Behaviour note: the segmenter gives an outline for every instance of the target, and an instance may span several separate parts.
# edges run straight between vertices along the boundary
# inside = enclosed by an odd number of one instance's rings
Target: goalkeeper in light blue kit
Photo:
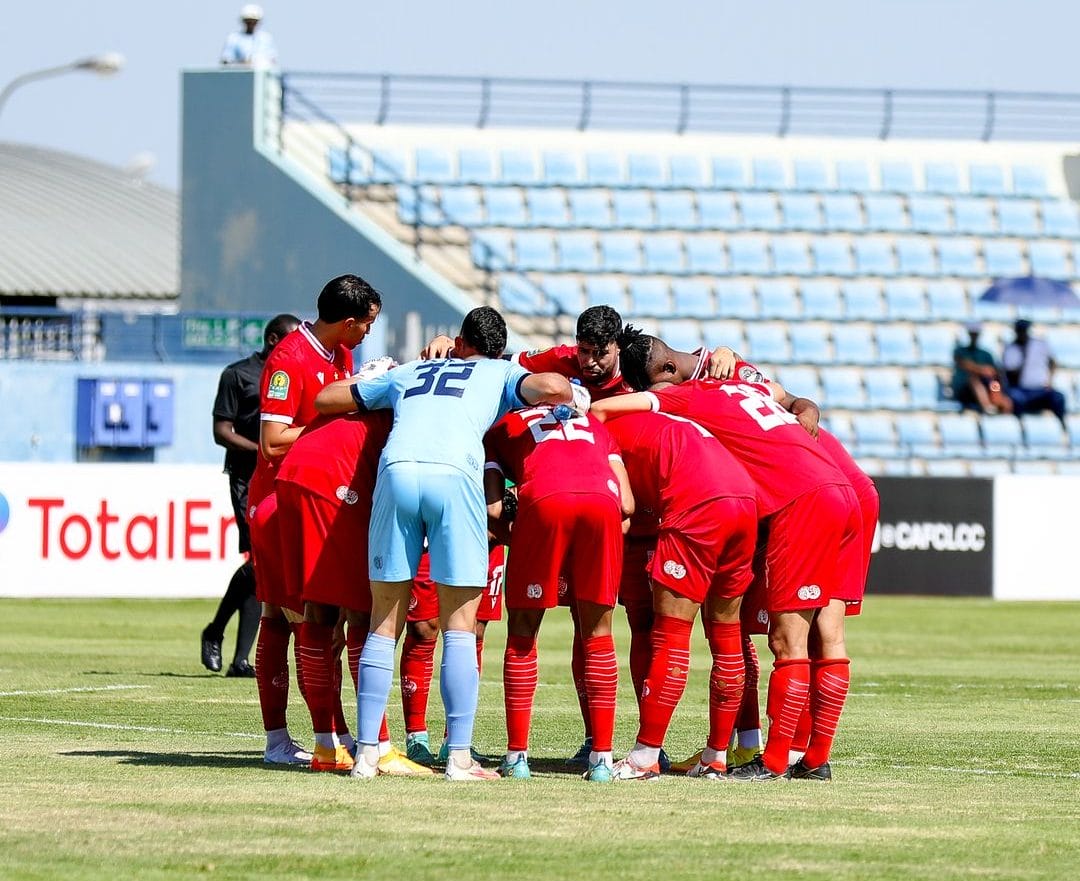
[[[339,413],[357,409],[394,409],[394,424],[380,460],[369,534],[369,570],[372,594],[371,628],[360,658],[358,698],[358,756],[351,776],[368,779],[378,774],[378,732],[391,689],[396,642],[404,626],[411,585],[427,537],[432,577],[437,585],[444,645],[440,684],[447,719],[450,752],[445,778],[457,781],[499,779],[473,760],[470,751],[479,684],[475,652],[475,619],[488,568],[487,510],[483,488],[483,434],[509,410],[538,403],[569,404],[582,415],[589,408],[588,392],[555,373],[532,374],[501,357],[506,341],[506,325],[501,315],[492,307],[479,307],[466,314],[451,359],[409,362],[376,378],[338,382],[323,389],[315,403],[321,413]]]

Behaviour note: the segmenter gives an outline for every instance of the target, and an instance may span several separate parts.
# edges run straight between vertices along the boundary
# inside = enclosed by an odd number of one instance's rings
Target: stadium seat
[[[787,188],[787,177],[784,165],[780,160],[769,158],[754,158],[752,162],[752,185],[758,189],[774,191],[779,191]]]
[[[1064,280],[1070,278],[1071,274],[1068,264],[1066,247],[1059,242],[1041,240],[1029,242],[1028,253],[1032,275],[1048,278]]]
[[[652,154],[631,154],[627,159],[628,169],[627,181],[632,186],[655,188],[665,186],[665,179],[663,165],[659,156]]]
[[[729,263],[720,238],[714,235],[687,236],[684,240],[687,262],[687,269],[690,274],[723,275],[730,273]]]
[[[711,349],[721,345],[727,346],[736,352],[743,353],[747,351],[743,322],[736,320],[710,320],[702,323],[705,344]]]
[[[1024,439],[1028,454],[1033,458],[1058,459],[1067,457],[1070,453],[1066,433],[1060,422],[1049,412],[1039,414],[1028,414],[1021,416]]]
[[[692,194],[688,192],[678,191],[656,191],[654,195],[656,214],[656,226],[661,229],[694,230],[702,228],[698,221]]]
[[[794,189],[813,192],[824,192],[835,188],[829,185],[827,168],[823,161],[814,159],[795,159],[794,164]]]
[[[747,184],[745,167],[741,159],[726,157],[712,157],[712,185],[714,189],[729,190],[737,190],[744,189]]]
[[[844,277],[848,277],[854,274],[854,266],[851,251],[847,242],[840,239],[829,237],[819,237],[814,239],[811,246],[814,260],[814,267],[817,274]]]
[[[882,363],[906,366],[914,366],[920,363],[920,358],[913,331],[912,326],[904,323],[878,323],[875,332],[879,359]]]
[[[668,280],[659,278],[634,278],[629,281],[630,312],[631,316],[644,316],[663,317],[671,314],[671,306]]]
[[[956,329],[952,325],[938,324],[917,325],[915,332],[921,354],[920,363],[927,365],[953,366],[953,351],[957,343]]]
[[[987,274],[993,278],[1011,278],[1026,275],[1026,268],[1022,250],[1019,244],[1014,242],[989,240],[984,245],[984,256]]]
[[[801,294],[804,314],[807,319],[838,320],[844,318],[844,308],[838,283],[832,280],[814,278],[805,280],[801,284]]]
[[[903,200],[898,196],[889,194],[871,194],[864,197],[863,202],[866,214],[866,228],[871,231],[888,232],[902,232],[909,229],[909,223],[904,208]]]
[[[834,361],[830,341],[830,331],[828,325],[815,322],[800,322],[792,322],[789,328],[792,360],[797,363],[821,365],[828,365]]]
[[[524,315],[533,315],[552,314],[555,310],[546,301],[541,290],[524,277],[515,275],[502,275],[499,280],[499,298],[502,309],[512,313]]]
[[[942,407],[942,388],[939,376],[932,368],[922,367],[915,367],[906,372],[907,383],[912,407],[916,409],[927,410],[934,410]]]
[[[700,325],[697,321],[668,319],[661,322],[660,329],[660,337],[671,347],[676,350],[692,352],[702,346],[702,333]]]
[[[858,200],[854,195],[842,193],[836,194],[827,194],[822,197],[822,204],[824,216],[824,230],[832,232],[860,232],[864,230],[865,226]]]
[[[363,150],[355,146],[349,150],[337,148],[332,148],[328,151],[329,175],[332,181],[337,184],[348,183],[352,185],[362,186],[370,182],[371,176],[371,156]]]
[[[509,268],[511,264],[511,237],[508,233],[488,231],[477,232],[473,237],[471,247],[471,254],[474,265],[484,270],[501,270]]]
[[[645,235],[642,240],[645,271],[659,274],[676,275],[685,273],[685,262],[682,239],[676,235]]]
[[[998,196],[1006,195],[1007,191],[1004,168],[994,164],[971,164],[969,168],[969,192],[975,195]]]
[[[981,430],[985,455],[995,457],[1011,458],[1015,456],[1024,443],[1020,421],[1012,415],[999,414],[1001,415],[982,415],[981,420]]]
[[[570,226],[564,190],[556,188],[532,188],[525,191],[525,198],[531,227],[539,227],[560,229]]]
[[[1036,211],[1036,202],[1025,200],[1002,199],[998,203],[998,230],[1001,235],[1030,238],[1040,235],[1041,231]]]
[[[1077,207],[1073,202],[1065,200],[1044,200],[1041,204],[1041,210],[1044,235],[1057,238],[1066,238],[1073,239],[1080,238],[1080,220],[1078,216]]]
[[[620,158],[617,154],[608,152],[590,152],[585,156],[586,166],[585,180],[589,185],[598,186],[620,186],[625,182]]]
[[[585,290],[586,308],[599,305],[607,305],[612,307],[622,314],[627,311],[627,306],[624,286],[619,280],[609,277],[600,276],[586,279],[585,284]]]
[[[576,278],[564,275],[550,275],[542,277],[541,286],[557,312],[577,317],[584,307],[581,284]]]
[[[993,235],[996,231],[993,208],[993,200],[982,198],[961,197],[954,200],[953,204],[954,224],[954,229],[957,234],[964,235],[984,236]]]
[[[754,319],[760,316],[758,303],[752,285],[748,282],[737,280],[723,280],[716,283],[717,315],[723,318]]]
[[[896,274],[896,262],[892,247],[889,241],[880,238],[860,237],[855,239],[854,250],[857,274],[884,277],[890,277]]]
[[[408,158],[404,150],[388,148],[381,148],[372,151],[371,182],[388,184],[411,180]]]
[[[835,361],[840,364],[846,364],[869,365],[878,362],[871,326],[863,324],[845,324],[834,326],[832,335]]]
[[[866,400],[861,369],[846,367],[831,367],[820,372],[823,403],[829,410],[842,409],[860,410],[865,408]]]
[[[776,379],[786,390],[797,397],[803,397],[819,403],[822,399],[822,392],[817,369],[813,367],[788,365],[778,368]]]
[[[328,162],[328,166],[327,173],[331,181],[336,184],[343,184],[347,182],[349,176],[346,158],[347,153],[345,149],[334,147],[330,147],[327,154]]]
[[[829,431],[841,444],[850,449],[854,444],[854,435],[851,423],[851,416],[844,412],[828,412],[823,414],[821,422],[822,427]],[[823,392],[821,401],[825,401],[825,393]]]
[[[540,177],[536,161],[536,157],[531,149],[509,148],[500,151],[500,179],[504,184],[527,185],[540,182]]]
[[[613,226],[612,217],[611,202],[607,190],[591,189],[569,190],[570,212],[573,225],[577,227],[601,230],[609,229]]]
[[[901,452],[905,452],[909,455],[927,458],[933,458],[940,455],[941,449],[937,434],[936,421],[935,417],[931,414],[915,412],[904,415],[896,421],[897,439]]]
[[[1018,474],[1048,476],[1057,473],[1057,464],[1051,461],[1031,460],[1018,459],[1013,462],[1013,473]]]
[[[448,223],[471,228],[483,225],[485,218],[479,192],[475,187],[444,187],[441,192],[440,201],[442,210]]]
[[[1073,369],[1080,369],[1080,326],[1073,324],[1064,324],[1046,328],[1045,337],[1057,363],[1062,367]]]
[[[893,321],[921,321],[930,317],[922,283],[911,281],[889,281],[885,283],[883,291],[884,295],[886,317]]]
[[[527,271],[554,271],[558,266],[552,234],[545,232],[520,232],[515,235],[515,257],[514,264],[517,268]]]
[[[606,233],[599,236],[601,259],[601,267],[604,271],[611,272],[636,273],[642,271],[642,256],[639,236],[632,233]]]
[[[438,148],[426,148],[422,147],[415,150],[415,180],[424,183],[430,183],[443,184],[456,182],[457,178],[454,168],[453,157],[449,150]]]
[[[912,231],[919,233],[939,234],[951,232],[952,228],[952,222],[950,216],[948,202],[945,198],[938,196],[929,196],[913,195],[909,200],[910,223]]]
[[[985,478],[990,478],[1013,473],[1013,462],[1008,459],[986,458],[972,460],[968,465],[970,477]],[[987,451],[987,455],[993,455]]]
[[[1013,186],[1012,191],[1016,196],[1025,197],[1043,197],[1049,195],[1046,171],[1042,167],[1023,165],[1014,165],[1012,169]]]
[[[950,195],[960,194],[963,190],[961,183],[959,169],[955,164],[947,162],[929,162],[924,166],[925,192],[932,193]]]
[[[1067,432],[1070,443],[1074,450],[1074,454],[1080,450],[1080,413],[1073,413],[1066,416]]]
[[[958,282],[950,280],[930,281],[926,287],[929,310],[929,318],[938,321],[964,321],[968,319],[970,313],[966,291],[963,285]]]
[[[884,316],[884,309],[879,285],[875,282],[863,281],[851,281],[843,284],[841,289],[844,305],[844,315],[849,320],[881,320]]]
[[[740,194],[739,201],[742,223],[742,228],[750,230],[775,231],[781,228],[780,216],[777,209],[776,196],[771,193],[757,193],[752,192]]]
[[[458,152],[458,180],[463,183],[482,184],[493,183],[496,179],[493,157],[489,150],[480,148],[464,148]]]
[[[929,240],[922,238],[904,237],[896,240],[896,250],[898,261],[898,273],[902,275],[925,276],[933,276],[937,274],[937,268],[932,246]]]
[[[835,167],[837,190],[861,193],[871,190],[871,182],[869,166],[864,160],[838,160]]]
[[[691,155],[674,155],[669,157],[669,180],[671,187],[698,188],[707,185],[699,157]]]
[[[445,217],[439,203],[439,195],[438,188],[430,185],[418,187],[416,206],[419,213],[419,221],[422,225],[434,227],[445,225]]]
[[[966,458],[946,458],[948,459],[926,460],[926,476],[937,477],[949,477],[954,478],[970,476],[970,465]]]
[[[770,267],[765,237],[759,236],[749,236],[742,235],[729,237],[728,242],[728,248],[730,256],[731,272],[740,275],[765,275],[770,274]]]
[[[596,271],[600,266],[595,237],[591,234],[583,232],[567,232],[558,234],[556,241],[559,257],[558,267],[561,271],[580,272],[589,272]]]
[[[780,197],[782,224],[784,229],[796,231],[822,231],[823,227],[819,203],[817,196],[805,193],[786,193]]]
[[[777,279],[761,281],[757,286],[758,298],[762,318],[791,320],[800,316],[801,308],[794,284],[786,280]]]
[[[672,291],[674,303],[674,314],[679,317],[710,318],[716,315],[710,284],[704,281],[685,279],[677,279],[672,282]]]
[[[418,188],[408,185],[398,185],[395,189],[396,194],[397,212],[398,220],[403,224],[410,226],[418,222],[418,207],[417,202],[419,193]]]
[[[764,363],[778,364],[790,362],[790,351],[785,323],[777,322],[754,322],[746,325],[747,357],[759,366]]]
[[[881,191],[905,194],[917,191],[914,169],[910,162],[899,161],[887,161],[881,163],[880,170]]]
[[[910,408],[911,404],[905,381],[905,373],[897,368],[868,369],[863,372],[863,376],[867,397],[868,406],[872,409],[895,410],[905,410]]]
[[[805,241],[801,238],[790,236],[772,236],[771,241],[773,271],[780,275],[788,275],[803,276],[812,274],[809,252]]]
[[[982,455],[982,445],[979,430],[978,416],[966,411],[965,413],[942,413],[938,415],[938,429],[941,440],[942,455],[946,457],[974,458]]]
[[[942,275],[966,278],[981,277],[984,273],[979,263],[977,251],[977,244],[974,240],[941,238],[937,240],[939,257],[939,270]]]
[[[614,218],[614,225],[619,228],[643,230],[649,230],[655,226],[651,196],[650,192],[645,190],[617,190],[612,193],[612,203]]]
[[[483,195],[486,217],[486,221],[489,226],[510,227],[522,227],[526,225],[527,219],[521,190],[514,187],[484,187]]]
[[[894,458],[899,455],[892,415],[887,413],[879,412],[875,413],[855,413],[852,418],[852,425],[855,436],[857,450],[860,456],[873,456]]]
[[[545,151],[542,156],[543,180],[547,185],[562,186],[572,186],[581,183],[582,177],[578,155],[564,151]]]
[[[704,229],[729,231],[739,229],[740,223],[737,215],[734,194],[726,192],[699,191],[697,196],[700,227]]]

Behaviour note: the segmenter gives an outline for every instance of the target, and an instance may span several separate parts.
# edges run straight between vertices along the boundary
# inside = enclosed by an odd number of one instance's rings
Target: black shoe
[[[787,779],[787,772],[776,774],[764,765],[761,756],[759,755],[749,762],[729,770],[725,779],[737,782],[769,782]]]
[[[256,674],[255,669],[245,658],[237,661],[232,662],[226,672],[225,677],[255,678]]]
[[[831,766],[826,762],[816,768],[808,768],[801,757],[796,763],[789,768],[788,775],[791,779],[802,779],[823,782],[832,782]]]
[[[222,668],[222,643],[221,639],[213,639],[208,634],[209,628],[205,628],[201,635],[201,661],[204,667],[213,672],[220,672]]]

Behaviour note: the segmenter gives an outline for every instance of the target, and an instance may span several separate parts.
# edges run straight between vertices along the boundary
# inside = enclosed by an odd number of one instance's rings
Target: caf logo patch
[[[531,599],[539,599],[542,595],[542,588],[540,584],[535,583],[527,585],[526,592],[527,597]]]
[[[797,593],[799,599],[805,601],[818,599],[821,595],[821,590],[819,586],[815,585],[808,585],[800,587]]]
[[[267,397],[273,400],[286,400],[288,396],[290,385],[290,380],[288,374],[282,370],[277,370],[271,375],[268,386]]]
[[[686,568],[682,565],[673,560],[666,560],[663,566],[663,571],[675,579],[680,580],[686,576]]]
[[[338,499],[348,505],[355,505],[359,497],[357,492],[344,485],[337,487],[335,494]]]

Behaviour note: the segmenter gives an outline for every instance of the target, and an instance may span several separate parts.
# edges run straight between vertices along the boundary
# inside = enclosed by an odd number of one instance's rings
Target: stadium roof
[[[103,299],[172,299],[178,297],[178,198],[174,192],[140,181],[122,170],[69,154],[27,145],[0,142],[0,260],[0,296],[46,296]]]

